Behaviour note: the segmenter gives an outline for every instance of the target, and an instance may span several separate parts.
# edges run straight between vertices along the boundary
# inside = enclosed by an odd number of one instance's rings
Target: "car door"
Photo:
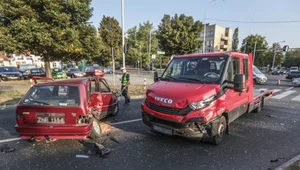
[[[112,112],[113,108],[117,103],[117,99],[115,95],[114,96],[112,91],[111,91],[109,86],[105,79],[99,78],[100,82],[99,80],[100,88],[100,90],[102,94],[103,102],[103,111],[107,112],[108,114]]]
[[[225,102],[226,100],[227,110],[231,113],[228,115],[228,119],[229,123],[233,121],[240,116],[240,107],[241,93],[236,91],[233,89],[228,89],[226,93]],[[229,58],[229,64],[228,62],[227,72],[225,75],[225,79],[229,81],[234,81],[234,76],[241,73],[241,69],[240,64],[241,63],[240,58],[232,56],[232,57]]]
[[[242,114],[246,112],[248,108],[249,101],[250,101],[249,97],[250,97],[249,93],[251,92],[252,93],[250,90],[251,81],[249,77],[249,65],[251,65],[249,61],[248,57],[245,56],[241,61],[242,71],[244,72],[242,72],[245,76],[245,90],[241,93],[240,100],[240,114]]]
[[[88,90],[87,92],[88,96],[89,110],[91,110],[93,115],[99,120],[106,116],[106,114],[107,113],[103,112],[103,103],[102,94],[100,91],[99,82],[97,79],[91,78],[88,82],[87,86]]]

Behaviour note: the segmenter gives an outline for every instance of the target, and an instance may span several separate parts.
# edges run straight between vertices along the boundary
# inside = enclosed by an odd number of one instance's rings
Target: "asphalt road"
[[[245,114],[239,118],[230,125],[230,135],[227,135],[224,143],[219,146],[215,146],[208,143],[198,143],[178,137],[171,137],[157,133],[152,131],[140,121],[141,116],[140,104],[142,100],[133,100],[130,106],[125,107],[121,106],[121,112],[115,119],[111,118],[106,119],[105,122],[113,124],[108,128],[112,136],[116,138],[120,144],[108,139],[104,144],[105,147],[112,149],[111,153],[105,157],[101,157],[96,155],[92,155],[88,158],[76,158],[76,155],[81,154],[86,155],[89,145],[83,144],[75,140],[63,140],[50,143],[42,142],[36,143],[20,140],[7,143],[10,147],[15,147],[17,151],[10,153],[0,153],[0,169],[100,169],[240,169],[273,169],[286,161],[300,153],[299,145],[300,141],[299,135],[300,123],[300,101],[296,100],[300,93],[300,88],[291,86],[291,83],[287,81],[282,81],[280,85],[276,85],[276,79],[281,77],[276,76],[268,78],[271,80],[265,85],[260,85],[255,87],[261,89],[265,88],[272,89],[277,89],[274,97],[267,101],[262,111],[258,114],[253,113]],[[14,106],[8,106],[10,107],[0,108],[0,148],[5,143],[1,143],[4,139],[18,138],[18,135],[14,129],[15,121]],[[122,121],[135,120],[134,122],[128,123]]]

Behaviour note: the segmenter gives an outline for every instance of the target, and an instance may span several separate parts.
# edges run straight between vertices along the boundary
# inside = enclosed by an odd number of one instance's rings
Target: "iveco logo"
[[[155,100],[161,102],[168,104],[171,104],[173,102],[172,99],[165,98],[159,97],[155,97]]]

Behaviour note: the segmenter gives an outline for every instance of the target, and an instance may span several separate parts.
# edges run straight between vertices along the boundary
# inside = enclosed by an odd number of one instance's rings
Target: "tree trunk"
[[[49,60],[45,60],[45,67],[46,77],[52,78],[52,75],[50,65],[50,61]]]

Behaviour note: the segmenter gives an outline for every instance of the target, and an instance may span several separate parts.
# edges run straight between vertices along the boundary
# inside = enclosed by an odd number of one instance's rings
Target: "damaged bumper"
[[[150,127],[154,130],[164,134],[170,135],[170,136],[174,135],[184,137],[186,138],[200,140],[209,136],[210,131],[206,130],[209,129],[209,125],[203,123],[201,118],[197,120],[188,122],[175,122],[169,121],[155,117],[143,111],[142,114],[143,123]]]

